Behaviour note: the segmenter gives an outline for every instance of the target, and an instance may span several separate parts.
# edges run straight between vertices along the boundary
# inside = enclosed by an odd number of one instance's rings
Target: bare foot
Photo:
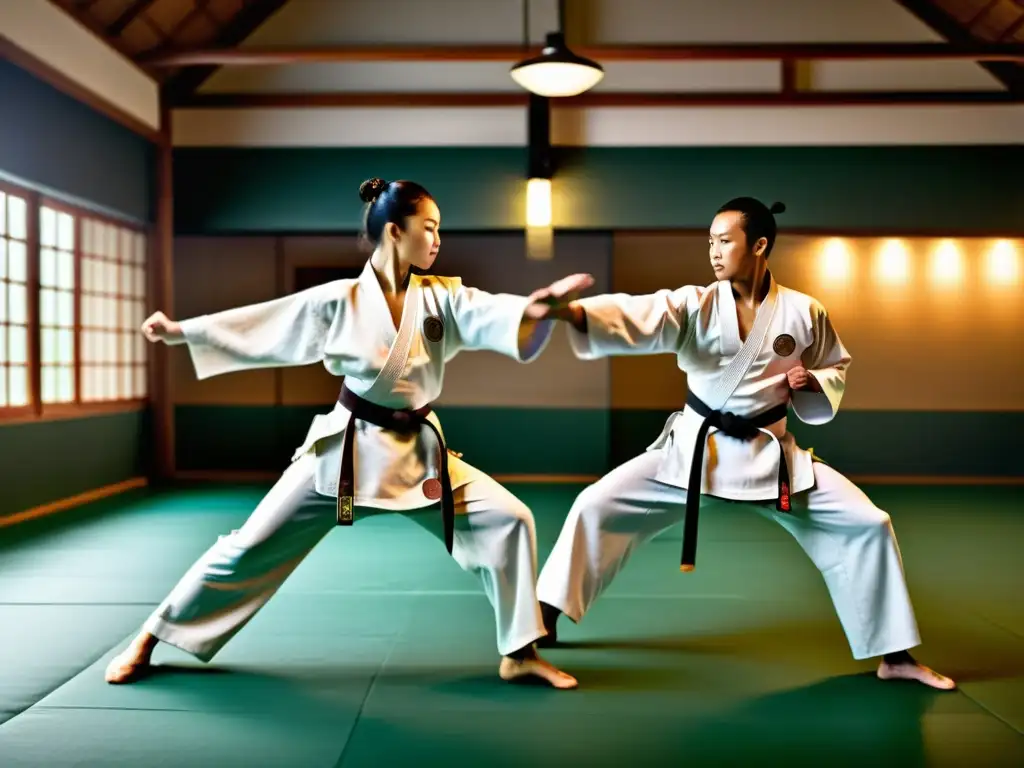
[[[952,690],[956,688],[955,681],[925,666],[913,661],[903,662],[888,662],[883,660],[880,664],[876,675],[883,680],[910,680],[920,682],[930,687],[942,690]]]
[[[108,683],[117,684],[133,682],[143,675],[149,669],[152,652],[158,642],[154,636],[142,632],[124,651],[113,659],[108,666],[105,673],[105,678]]]
[[[578,687],[578,682],[575,678],[556,668],[538,655],[534,655],[521,660],[517,660],[507,656],[502,658],[499,670],[500,677],[506,681],[511,682],[534,676],[546,681],[553,687],[561,689],[570,689]]]

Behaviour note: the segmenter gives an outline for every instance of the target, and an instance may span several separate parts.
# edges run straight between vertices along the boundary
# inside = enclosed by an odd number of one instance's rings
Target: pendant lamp
[[[604,77],[604,70],[598,63],[575,54],[566,46],[563,32],[555,32],[547,34],[544,48],[539,56],[519,62],[511,69],[510,74],[514,81],[527,90],[538,95],[552,98],[573,96],[583,93],[596,85]]]

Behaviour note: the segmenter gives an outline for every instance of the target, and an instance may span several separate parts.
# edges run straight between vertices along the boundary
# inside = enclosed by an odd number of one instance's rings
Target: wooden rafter
[[[955,45],[970,45],[978,43],[967,28],[958,23],[954,19],[928,0],[894,0],[936,32]],[[1004,61],[979,61],[982,67],[995,77],[1011,92],[1019,96],[1024,94],[1024,71],[1020,66]]]
[[[138,16],[146,11],[157,0],[136,0],[129,7],[124,10],[120,16],[106,28],[106,34],[111,37],[118,37]]]
[[[217,34],[213,45],[218,48],[232,48],[240,44],[260,26],[283,6],[288,0],[250,0],[236,16]],[[183,70],[170,79],[164,86],[164,95],[172,101],[193,93],[216,71],[218,64],[207,64]]]

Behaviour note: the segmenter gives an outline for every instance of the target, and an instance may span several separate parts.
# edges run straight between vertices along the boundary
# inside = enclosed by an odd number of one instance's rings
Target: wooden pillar
[[[156,161],[156,189],[157,195],[150,264],[150,311],[161,311],[175,320],[173,272],[173,247],[174,243],[173,216],[172,135],[169,109],[164,102],[161,107],[161,122]],[[174,350],[161,343],[149,345],[151,354],[150,385],[154,447],[154,481],[170,481],[176,473],[174,422],[174,407],[171,377],[170,358]]]

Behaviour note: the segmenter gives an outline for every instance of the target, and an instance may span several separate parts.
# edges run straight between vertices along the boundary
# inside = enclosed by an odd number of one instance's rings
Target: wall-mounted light
[[[554,257],[552,186],[554,167],[550,137],[550,103],[548,98],[531,94],[527,113],[528,127],[527,170],[525,219],[526,227],[526,256],[532,260],[548,260]]]
[[[1020,258],[1014,243],[1008,240],[1001,240],[994,243],[987,254],[987,274],[989,281],[997,285],[1007,285],[1016,283],[1020,276]]]
[[[941,285],[950,286],[960,283],[963,273],[963,255],[956,242],[947,239],[940,242],[933,253],[931,265],[931,272],[934,282]]]
[[[822,276],[826,283],[833,284],[843,283],[849,280],[851,272],[851,265],[852,257],[848,245],[842,238],[832,238],[825,243],[821,257],[821,264]]]
[[[886,240],[878,253],[876,265],[876,277],[880,282],[892,285],[902,285],[908,281],[910,270],[910,256],[906,245],[903,241],[896,239]]]
[[[552,202],[551,179],[545,178],[530,178],[527,182],[526,207],[526,227],[550,227],[552,223]]]

